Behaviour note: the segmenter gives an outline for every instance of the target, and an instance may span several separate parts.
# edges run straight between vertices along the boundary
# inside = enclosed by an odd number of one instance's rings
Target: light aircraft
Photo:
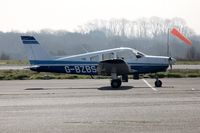
[[[122,82],[128,82],[128,75],[133,75],[133,79],[139,79],[139,75],[142,74],[162,72],[167,71],[168,67],[175,63],[176,60],[173,58],[165,56],[157,56],[147,55],[141,52],[131,48],[125,47],[116,48],[98,51],[75,55],[62,57],[54,57],[50,55],[45,49],[43,49],[39,42],[32,36],[21,36],[21,39],[28,57],[30,64],[31,64],[30,69],[31,70],[39,72],[51,72],[71,74],[94,75],[104,75],[111,76],[111,88],[119,88]],[[162,81],[157,77],[155,83],[155,87],[162,87]]]

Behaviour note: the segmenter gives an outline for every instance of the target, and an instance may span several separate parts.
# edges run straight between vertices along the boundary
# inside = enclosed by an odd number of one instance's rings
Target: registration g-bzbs
[[[66,73],[96,73],[96,66],[94,65],[68,65],[64,67],[66,68],[65,69]]]

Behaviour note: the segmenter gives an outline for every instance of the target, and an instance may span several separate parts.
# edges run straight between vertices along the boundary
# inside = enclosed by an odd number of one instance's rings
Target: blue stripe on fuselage
[[[75,74],[93,75],[97,75],[97,65],[64,65],[60,66],[42,66],[34,67],[30,68],[31,70],[41,72],[53,72],[60,73]]]
[[[147,65],[143,66],[145,65],[131,66],[132,71],[133,70],[137,70],[136,71],[135,73],[142,74],[150,73],[163,72],[167,70],[168,66],[169,65],[163,65],[165,64],[161,65],[157,65],[153,64],[155,65],[152,64],[151,65]]]
[[[32,60],[29,62],[33,65],[37,65],[39,66],[37,69],[37,70],[33,68],[32,70],[38,71],[51,72],[65,73],[74,74],[84,74],[95,75],[97,74],[97,70],[93,71],[89,69],[96,67],[94,68],[97,69],[97,66],[99,62],[83,61],[58,61],[54,60],[50,61],[44,60],[46,61],[38,60]],[[128,64],[133,71],[134,69],[134,73],[142,74],[149,73],[154,73],[164,71],[168,68],[168,64],[149,63],[128,63]],[[86,71],[86,69],[88,70],[90,71]],[[75,69],[76,67],[76,71]],[[80,72],[79,70],[80,68]],[[67,71],[69,72],[66,72]]]

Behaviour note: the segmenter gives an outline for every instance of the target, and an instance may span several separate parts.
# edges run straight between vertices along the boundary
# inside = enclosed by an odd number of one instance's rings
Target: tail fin
[[[37,40],[32,36],[21,36],[21,39],[23,44],[25,48],[25,50],[27,54],[28,58],[30,61],[33,60],[45,60],[52,59],[52,58],[47,51],[44,50],[46,49],[43,49]]]

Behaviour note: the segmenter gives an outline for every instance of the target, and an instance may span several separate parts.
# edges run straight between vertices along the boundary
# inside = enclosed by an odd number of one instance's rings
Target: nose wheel
[[[162,81],[158,79],[156,79],[155,83],[155,87],[162,87]]]
[[[160,78],[158,76],[155,72],[156,79],[155,83],[155,87],[162,87],[162,81],[158,79]]]

